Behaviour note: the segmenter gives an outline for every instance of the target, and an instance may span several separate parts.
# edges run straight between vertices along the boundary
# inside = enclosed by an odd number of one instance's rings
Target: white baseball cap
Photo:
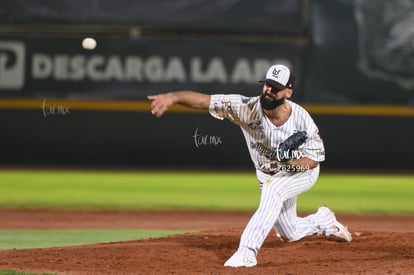
[[[262,83],[266,83],[274,87],[280,89],[287,89],[285,88],[291,89],[293,88],[295,80],[295,76],[293,73],[287,66],[278,64],[270,67],[267,72],[265,79],[258,81]]]

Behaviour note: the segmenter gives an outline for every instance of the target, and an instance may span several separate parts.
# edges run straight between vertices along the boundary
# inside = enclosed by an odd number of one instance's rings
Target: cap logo
[[[279,74],[281,70],[277,70],[276,67],[274,70],[273,68],[272,75],[273,76],[276,78],[278,78],[278,74]]]

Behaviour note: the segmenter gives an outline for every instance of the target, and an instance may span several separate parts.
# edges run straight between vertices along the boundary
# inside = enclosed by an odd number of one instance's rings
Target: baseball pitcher
[[[152,114],[159,118],[174,104],[179,104],[192,108],[208,110],[213,117],[221,120],[228,119],[240,127],[244,135],[251,159],[256,169],[256,173],[261,191],[260,205],[244,229],[237,251],[225,262],[224,266],[237,267],[251,267],[256,265],[258,253],[265,239],[273,227],[278,237],[290,241],[296,241],[311,235],[335,236],[348,242],[352,240],[351,234],[346,227],[337,221],[333,212],[325,206],[319,208],[317,212],[305,217],[298,217],[296,210],[297,196],[309,190],[316,183],[319,173],[319,163],[325,160],[324,144],[319,134],[318,128],[308,112],[303,108],[289,99],[292,95],[295,81],[294,73],[286,65],[272,65],[268,70],[265,78],[261,80],[263,87],[261,95],[256,97],[247,97],[236,94],[216,94],[212,95],[189,91],[179,91],[157,95],[147,96],[151,102]]]

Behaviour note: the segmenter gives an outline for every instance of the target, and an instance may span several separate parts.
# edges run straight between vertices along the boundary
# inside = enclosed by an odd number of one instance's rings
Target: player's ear
[[[286,97],[289,98],[291,97],[293,93],[293,89],[287,89],[287,92]]]

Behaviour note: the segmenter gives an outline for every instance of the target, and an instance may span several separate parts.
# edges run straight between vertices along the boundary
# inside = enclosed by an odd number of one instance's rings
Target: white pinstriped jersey
[[[231,94],[228,95],[219,94],[212,95],[209,108],[210,114],[217,119],[222,119],[226,118],[240,126],[244,135],[250,155],[256,169],[266,173],[274,173],[278,172],[281,166],[277,161],[271,159],[270,155],[277,146],[295,132],[300,131],[306,131],[308,134],[308,138],[305,143],[298,148],[298,157],[306,157],[319,162],[324,161],[325,157],[324,144],[319,134],[319,130],[308,112],[303,108],[297,104],[288,100],[292,110],[291,114],[287,121],[279,127],[275,126],[264,113],[260,104],[260,96],[256,97],[246,97],[241,95]]]

